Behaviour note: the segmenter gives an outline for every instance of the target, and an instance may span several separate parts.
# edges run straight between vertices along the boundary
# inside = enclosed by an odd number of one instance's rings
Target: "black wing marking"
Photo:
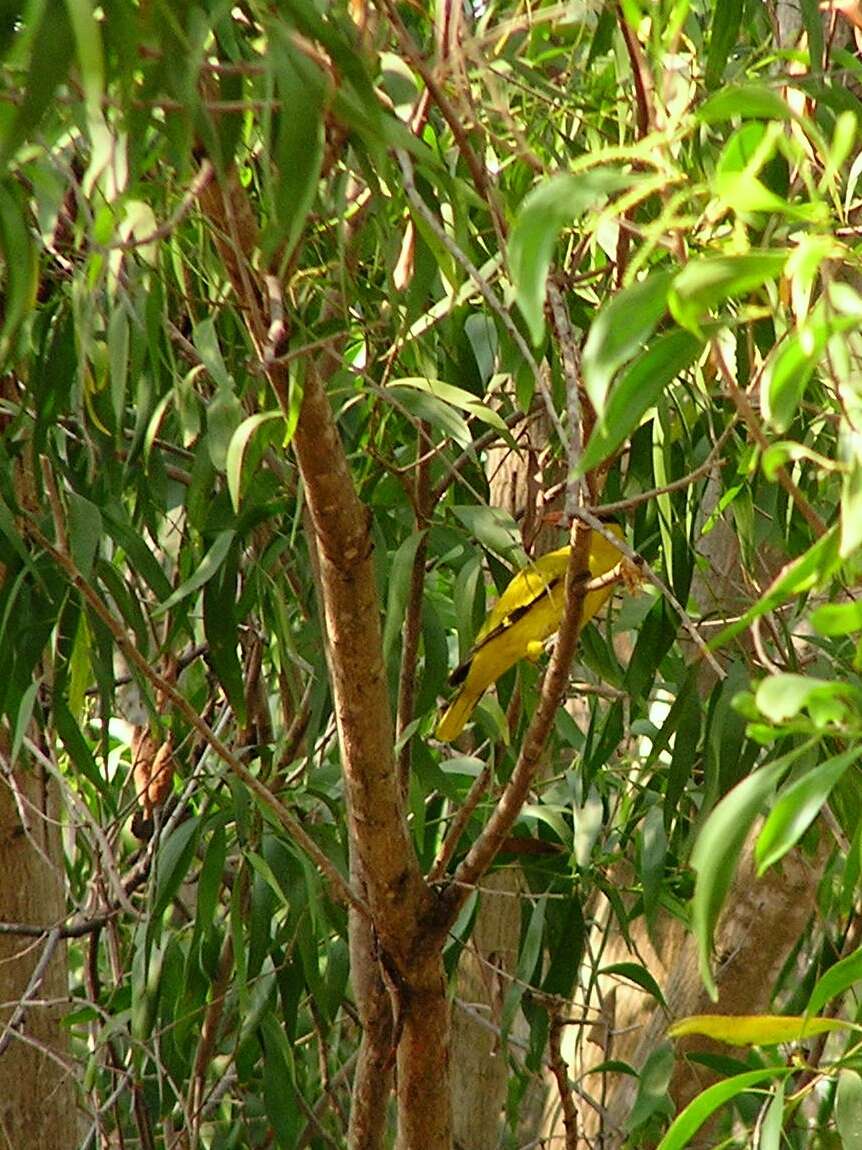
[[[562,574],[555,577],[545,584],[530,600],[511,611],[496,628],[483,637],[482,641],[471,649],[467,657],[451,674],[448,681],[450,686],[455,687],[464,682],[468,674],[473,659],[477,652],[487,644],[525,616],[542,596],[561,588],[566,577]],[[586,572],[581,578],[587,580],[592,577]]]

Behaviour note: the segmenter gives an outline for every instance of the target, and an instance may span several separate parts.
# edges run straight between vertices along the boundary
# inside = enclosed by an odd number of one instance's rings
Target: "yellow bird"
[[[545,640],[559,628],[564,604],[564,586],[570,548],[566,546],[541,556],[512,579],[487,617],[467,658],[451,675],[450,684],[461,688],[443,714],[436,729],[436,738],[450,743],[460,734],[482,695],[506,671],[523,658],[538,659]],[[611,571],[623,558],[622,553],[603,536],[594,531],[591,538],[589,558],[590,578],[595,579]],[[613,583],[587,593],[583,603],[581,626],[585,626],[601,608],[613,591]],[[622,532],[617,525],[610,525],[610,531],[622,539]]]

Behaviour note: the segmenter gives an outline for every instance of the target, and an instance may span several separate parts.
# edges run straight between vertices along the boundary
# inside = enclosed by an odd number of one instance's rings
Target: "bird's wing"
[[[501,594],[497,602],[487,616],[474,641],[474,650],[480,646],[488,637],[506,623],[512,614],[530,605],[543,593],[547,586],[565,572],[569,548],[565,547],[546,554],[533,561],[513,578]]]

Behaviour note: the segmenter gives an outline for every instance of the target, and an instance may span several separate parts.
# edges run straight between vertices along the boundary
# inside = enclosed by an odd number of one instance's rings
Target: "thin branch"
[[[93,243],[94,247],[103,252],[114,251],[128,251],[154,244],[170,237],[191,209],[214,176],[214,169],[209,160],[204,159],[199,170],[180,203],[169,219],[146,236],[133,238],[128,240],[112,242],[105,245]]]
[[[572,332],[569,316],[562,294],[553,279],[548,278],[547,293],[561,354],[566,390],[566,402],[568,433],[565,441],[567,460],[567,474],[565,484],[564,514],[566,523],[570,525],[576,509],[580,504],[580,481],[576,477],[582,454],[582,433],[581,374],[578,351]]]
[[[428,882],[432,884],[441,880],[471,817],[487,788],[491,777],[491,764],[489,760],[473,782],[464,801],[460,806],[428,875]]]
[[[549,1066],[557,1085],[563,1117],[566,1150],[578,1150],[578,1117],[569,1082],[568,1068],[562,1054],[561,1041],[566,1022],[562,1015],[562,1005],[558,1001],[548,1006],[549,1024]]]

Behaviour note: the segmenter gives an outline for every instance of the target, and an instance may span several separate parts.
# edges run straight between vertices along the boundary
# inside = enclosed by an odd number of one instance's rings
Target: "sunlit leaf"
[[[590,208],[599,208],[610,193],[632,185],[636,177],[614,168],[597,168],[589,171],[576,174],[560,173],[533,189],[521,206],[510,236],[509,253],[518,304],[527,323],[534,344],[540,343],[544,333],[545,285],[559,233]]]
[[[789,120],[792,114],[785,100],[776,92],[762,86],[730,86],[715,94],[702,104],[697,113],[697,118],[705,123],[717,123],[738,117],[744,119]]]
[[[765,250],[732,256],[716,256],[690,261],[674,279],[667,301],[669,309],[680,325],[698,334],[700,321],[707,313],[728,299],[746,296],[780,275],[787,260],[787,253]]]
[[[766,1046],[800,1041],[808,1037],[847,1029],[851,1024],[838,1019],[803,1016],[759,1015],[727,1015],[712,1014],[691,1016],[673,1023],[668,1029],[668,1035],[674,1039],[696,1034],[718,1040],[733,1045],[757,1045]]]

